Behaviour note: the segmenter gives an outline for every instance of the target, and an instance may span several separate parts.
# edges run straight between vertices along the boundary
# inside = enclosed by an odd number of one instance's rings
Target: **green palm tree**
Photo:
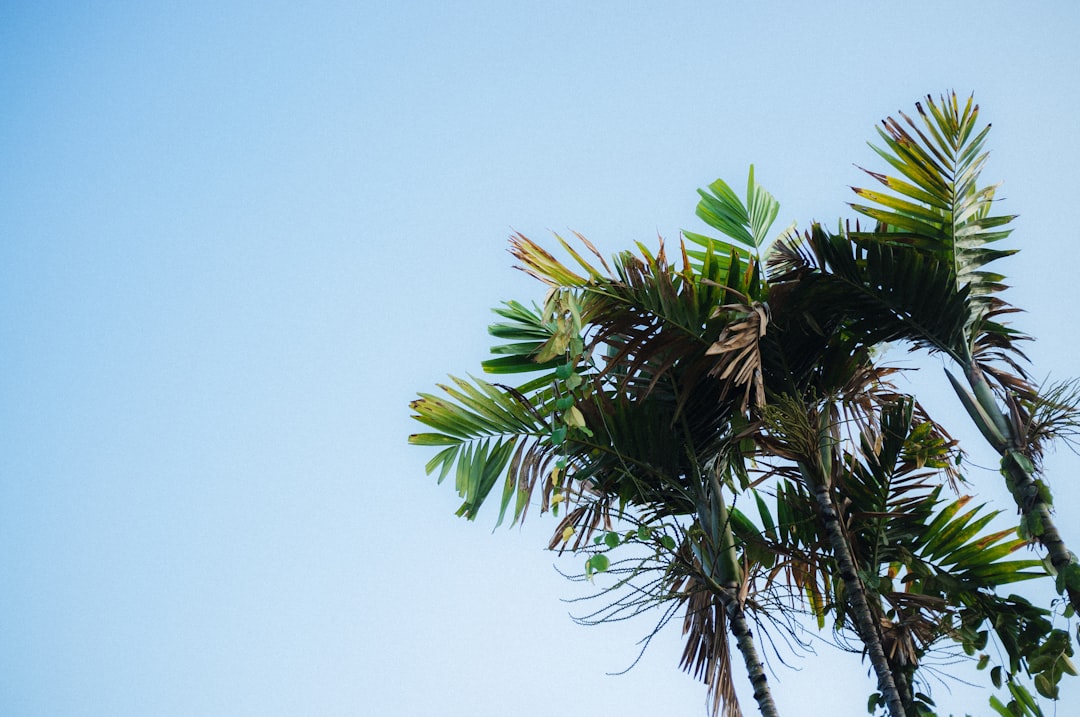
[[[764,249],[779,204],[754,181],[752,168],[745,203],[721,180],[702,191],[698,215],[733,242],[686,232],[675,267],[664,251],[619,254],[610,265],[581,237],[584,253],[557,237],[572,259],[573,269],[522,235],[511,240],[518,266],[550,287],[542,309],[510,302],[497,310],[503,320],[490,328],[502,342],[483,368],[496,375],[531,374],[531,379],[516,385],[457,379],[412,403],[416,418],[433,430],[410,437],[411,443],[442,448],[426,467],[442,480],[452,472],[464,502],[458,514],[472,519],[493,490],[502,485],[498,522],[523,519],[535,497],[542,511],[563,512],[549,547],[587,553],[586,574],[611,569],[607,552],[626,542],[613,527],[620,517],[640,527],[629,535],[653,548],[651,557],[624,571],[632,580],[648,561],[662,574],[617,611],[669,600],[686,607],[684,667],[708,681],[715,711],[740,714],[731,681],[727,635],[735,636],[763,715],[777,714],[747,620],[776,609],[777,575],[784,574],[806,599],[801,607],[820,622],[832,610],[839,628],[855,630],[874,667],[880,689],[870,700],[894,716],[931,714],[929,698],[915,690],[922,661],[946,639],[973,653],[995,634],[1009,660],[991,671],[996,686],[1007,685],[1012,701],[994,709],[1040,714],[1021,678],[1031,676],[1039,693],[1053,698],[1062,674],[1072,673],[1069,642],[1045,620],[1046,612],[1018,598],[997,596],[996,587],[1031,576],[1032,562],[1006,559],[1022,542],[980,533],[988,518],[977,510],[960,512],[961,500],[940,508],[940,487],[923,468],[947,469],[948,436],[887,382],[892,370],[875,364],[873,348],[880,341],[904,339],[948,353],[965,367],[973,391],[960,394],[990,438],[1002,431],[982,402],[990,375],[1029,439],[1053,437],[1077,425],[1066,389],[1038,398],[1016,362],[1015,335],[997,320],[1008,308],[994,296],[997,279],[980,268],[1002,253],[973,250],[1003,224],[976,208],[954,227],[956,261],[948,265],[908,228],[831,234],[816,226],[801,239],[789,229],[770,251]],[[1024,468],[1039,457],[1039,441],[1029,440],[1025,451],[1007,442],[1003,462]],[[724,493],[753,494],[761,515],[758,525],[724,501]],[[777,518],[773,519],[753,484],[773,485]],[[1045,543],[1053,542],[1038,511],[1024,525]],[[763,475],[751,460],[770,466]]]
[[[492,371],[534,370],[565,354],[567,362],[555,368],[554,389],[540,389],[549,379],[528,384],[539,392],[529,398],[517,393],[540,416],[553,405],[564,425],[552,425],[550,447],[564,448],[555,468],[587,482],[594,499],[578,505],[560,524],[564,535],[579,534],[575,549],[610,515],[612,498],[646,508],[653,517],[693,515],[696,540],[691,540],[699,580],[722,608],[743,653],[763,714],[775,714],[759,659],[753,651],[738,595],[743,581],[716,472],[722,464],[725,482],[734,483],[733,474],[745,474],[732,427],[746,427],[749,402],[760,408],[765,400],[764,374],[778,384],[774,396],[839,378],[850,382],[852,370],[872,379],[875,373],[847,360],[840,369],[819,364],[847,352],[806,331],[781,331],[782,342],[771,341],[764,355],[758,345],[769,319],[761,306],[768,288],[761,275],[758,252],[778,205],[750,176],[746,206],[720,181],[702,196],[710,223],[744,244],[745,248],[691,234],[700,249],[682,251],[682,271],[668,268],[663,250],[655,257],[641,246],[643,261],[624,253],[609,277],[562,242],[585,273],[574,272],[525,237],[516,237],[513,250],[525,270],[553,287],[542,316],[530,319],[531,326],[495,327],[505,339],[532,339],[496,349],[507,355],[486,365]],[[514,477],[522,467],[546,464],[534,452],[545,447],[534,424],[529,449],[516,449],[523,458],[510,458],[510,441],[467,451],[458,463],[459,489],[466,491],[465,515],[472,515],[468,491],[487,493],[503,466],[509,465],[500,521],[516,486],[520,497],[536,484],[536,474]],[[847,569],[847,593],[861,619],[860,632],[876,662],[882,689],[899,712],[900,702],[857,577]],[[413,406],[428,424],[445,430],[447,406],[425,397]],[[824,525],[833,529],[833,553],[851,563],[836,525],[836,513],[823,502]],[[601,363],[578,373],[587,349],[582,331],[590,328],[589,346],[605,348]],[[428,467],[447,469],[458,448],[447,447]],[[440,443],[449,439],[444,435],[413,437],[417,443]],[[698,631],[688,644],[708,644],[716,638]],[[536,329],[546,321],[551,328],[547,338]],[[557,479],[549,489],[562,489]]]
[[[789,282],[769,279],[755,294],[719,308],[718,313],[729,318],[723,333],[706,353],[716,358],[710,373],[725,380],[724,391],[742,392],[741,410],[758,430],[751,433],[765,455],[788,460],[815,501],[815,515],[844,586],[844,597],[876,675],[880,691],[893,717],[904,717],[903,694],[886,659],[881,635],[867,600],[866,588],[854,566],[850,545],[841,527],[834,486],[845,467],[833,459],[840,442],[840,413],[851,416],[856,425],[869,428],[876,406],[875,398],[889,372],[873,365],[871,354],[859,347],[825,307],[802,301],[804,294]],[[722,233],[759,251],[767,230],[755,230],[754,221],[773,221],[776,201],[755,185],[752,168],[745,206],[720,180],[702,194],[697,215]],[[710,239],[691,233],[687,237],[708,248]],[[766,195],[774,210],[755,209]]]
[[[867,344],[899,340],[949,356],[961,370],[965,382],[947,374],[968,413],[1001,459],[1001,470],[1022,517],[1021,532],[1046,548],[1059,591],[1066,594],[1074,609],[1080,609],[1080,569],[1051,518],[1051,495],[1038,470],[1047,439],[1075,433],[1078,417],[1076,384],[1060,384],[1040,394],[1030,381],[1018,343],[1028,338],[1002,322],[1015,309],[1000,298],[1003,276],[990,270],[987,265],[1016,251],[995,248],[1011,231],[1006,227],[1014,217],[992,213],[996,186],[980,184],[980,174],[988,156],[984,146],[990,126],[978,127],[978,106],[950,94],[937,102],[930,98],[917,106],[920,123],[905,114],[884,120],[878,131],[885,147],[874,149],[899,175],[868,172],[885,190],[855,189],[862,202],[851,206],[874,222],[873,230],[847,226],[834,234],[816,226],[801,238],[787,242],[776,255],[773,270],[789,279],[798,278],[802,291],[816,295],[814,301],[834,307],[847,328]]]
[[[413,443],[445,446],[428,467],[446,474],[454,463],[458,486],[466,500],[459,514],[470,518],[506,471],[499,521],[513,502],[515,521],[523,516],[535,486],[542,485],[543,506],[567,504],[571,489],[566,474],[577,476],[576,497],[556,529],[551,547],[587,548],[592,533],[610,528],[610,518],[628,504],[638,508],[646,526],[672,516],[694,516],[677,549],[669,542],[671,580],[664,594],[680,596],[687,605],[688,646],[682,664],[707,679],[729,714],[736,714],[725,636],[730,632],[744,658],[762,714],[777,714],[746,618],[747,572],[743,567],[763,533],[746,530],[746,520],[732,519],[720,485],[746,481],[742,450],[730,434],[732,419],[749,436],[752,426],[739,421],[740,397],[735,390],[724,409],[723,390],[702,366],[691,370],[658,356],[646,361],[645,332],[634,349],[628,350],[624,325],[611,309],[627,286],[636,286],[635,312],[645,304],[658,307],[661,294],[687,297],[674,286],[641,273],[623,286],[604,286],[601,296],[607,307],[602,319],[570,294],[552,293],[548,312],[532,312],[512,303],[499,311],[506,321],[493,327],[493,334],[519,342],[499,347],[489,369],[506,372],[530,369],[545,375],[514,390],[475,380],[444,387],[452,401],[426,396],[413,404],[420,419],[441,432],[414,436]],[[823,529],[800,541],[779,541],[763,553],[782,556],[824,584],[808,592],[811,610],[821,616],[829,583],[838,589],[831,609],[859,616],[857,630],[888,679],[881,682],[882,703],[912,704],[911,661],[897,666],[895,656],[914,653],[903,640],[879,627],[886,613],[869,600],[861,575],[872,573],[856,559],[864,553],[841,526],[839,505],[850,504],[856,477],[877,474],[840,455],[835,415],[823,441],[817,410],[783,399],[763,409],[769,430],[757,438],[770,456],[790,459],[789,469],[811,489],[817,504],[809,520],[789,518],[782,523],[808,525],[824,515]],[[896,473],[898,435],[907,443],[906,471],[941,458],[942,434],[927,418],[920,422],[921,444],[910,439],[911,403],[903,423],[885,408],[900,400],[875,371],[850,360],[845,371],[817,369],[799,372],[819,390],[827,378],[843,378],[844,406],[872,400],[853,414],[867,456],[869,443],[882,444],[874,459]],[[570,336],[594,321],[603,328],[607,364],[588,368],[580,355],[563,362],[546,359],[553,345],[566,354],[585,349]],[[929,512],[885,491],[889,506],[860,504],[868,515],[894,514],[918,525]],[[715,364],[714,356],[699,337],[697,349],[670,337],[658,343]],[[520,240],[516,252],[535,270],[551,256]],[[897,623],[919,635],[945,630],[927,620],[913,631],[907,618]],[[812,477],[824,464],[840,466],[828,485]],[[689,393],[678,390],[680,376],[697,375],[700,384]],[[946,521],[938,529],[967,538],[975,532]],[[895,604],[922,604],[916,596],[889,594]],[[1017,565],[994,565],[995,574],[1017,575]],[[646,286],[666,285],[650,299],[640,300]],[[896,495],[908,494],[912,486],[897,480]],[[743,322],[729,322],[713,343],[723,343],[723,333]],[[786,511],[798,503],[789,484]],[[871,427],[865,420],[876,416],[885,427]],[[884,544],[896,550],[894,529]],[[656,258],[658,276],[671,278]],[[852,373],[875,385],[852,383]],[[619,274],[630,277],[625,256]],[[835,557],[831,566],[819,556],[829,553]],[[628,364],[637,365],[637,377],[630,376]],[[737,540],[732,525],[743,527]],[[688,587],[672,591],[674,582]],[[775,346],[765,356],[779,355]],[[606,379],[617,389],[604,389]]]
[[[954,207],[967,223],[958,222],[953,265],[932,260],[909,247],[922,247],[926,238],[911,238],[911,221],[902,231],[879,226],[877,233],[846,232],[833,236],[816,226],[802,239],[790,231],[769,256],[769,301],[764,307],[736,306],[747,319],[743,336],[728,336],[714,347],[723,357],[753,355],[758,370],[752,387],[748,372],[740,375],[746,391],[754,390],[799,406],[772,427],[781,433],[805,423],[801,452],[787,453],[816,503],[862,639],[877,673],[883,701],[894,716],[914,707],[910,690],[896,683],[905,676],[885,659],[859,576],[836,518],[838,498],[830,488],[851,473],[847,464],[835,477],[836,411],[815,401],[833,401],[854,378],[871,378],[876,371],[865,359],[878,342],[904,338],[948,353],[961,362],[977,396],[991,395],[984,376],[992,375],[1012,406],[1012,443],[1004,444],[984,417],[995,414],[954,382],[973,416],[1003,454],[1003,469],[1018,501],[1022,495],[1031,513],[1025,516],[1024,535],[1035,535],[1057,555],[1058,585],[1068,588],[1069,567],[1076,559],[1066,552],[1067,565],[1061,565],[1063,547],[1041,501],[1049,495],[1029,474],[1042,451],[1040,440],[1076,430],[1075,385],[1063,384],[1044,397],[1036,396],[1014,356],[1017,335],[997,320],[1011,309],[995,296],[1000,278],[981,269],[984,264],[1007,254],[983,247],[1004,234],[988,231],[1008,221],[989,217],[991,189],[972,190],[985,155],[980,153],[984,131],[958,154],[968,163],[955,171],[964,185],[955,191],[980,197],[973,206]],[[720,203],[705,196],[698,215],[733,238]],[[1044,696],[1055,695],[1060,673],[1035,673],[1035,685]],[[872,391],[872,380],[847,392],[864,416]],[[753,319],[750,309],[771,319],[769,336]],[[994,568],[1009,576],[1030,577],[1013,564]],[[1025,688],[1010,680],[1016,704],[1024,704]],[[1049,624],[1032,619],[1033,631],[1050,636]],[[881,220],[885,216],[866,207],[855,207]],[[875,174],[890,186],[909,186]],[[1010,675],[1017,676],[1016,657],[1012,658]],[[963,135],[971,127],[952,128]],[[1028,438],[1021,452],[1020,434]],[[958,274],[966,284],[958,291]],[[868,236],[878,243],[864,246]]]
[[[435,430],[410,437],[411,443],[443,447],[427,466],[443,478],[453,472],[464,502],[458,514],[471,518],[501,479],[500,523],[514,503],[513,520],[523,519],[534,494],[539,493],[541,509],[565,510],[551,546],[585,551],[595,533],[609,530],[614,518],[633,510],[645,524],[684,518],[691,520],[680,546],[658,530],[658,547],[670,552],[673,577],[692,586],[667,596],[691,604],[686,665],[708,681],[715,708],[739,715],[727,663],[726,632],[731,631],[747,667],[763,715],[777,715],[739,596],[744,577],[719,485],[730,482],[740,456],[730,451],[735,400],[723,400],[721,384],[709,375],[706,351],[723,329],[722,318],[712,315],[729,291],[744,293],[757,276],[744,252],[704,250],[700,273],[685,255],[681,271],[669,267],[663,248],[656,256],[641,246],[641,257],[625,253],[615,259],[613,272],[601,257],[596,267],[563,242],[585,274],[571,270],[527,238],[515,237],[512,249],[524,269],[552,287],[542,311],[531,311],[516,303],[498,310],[504,321],[492,327],[492,334],[509,341],[493,349],[498,357],[484,364],[488,371],[503,374],[541,371],[541,376],[514,388],[475,379],[441,387],[447,397],[424,394],[412,404],[416,418]],[[591,567],[608,564],[592,558]]]
[[[1039,714],[1037,707],[1021,709],[1022,700],[1035,704],[1026,685],[1033,682],[1039,693],[1052,698],[1063,674],[1073,674],[1067,635],[1046,621],[1045,612],[1014,596],[1000,597],[997,588],[1043,575],[1041,560],[1008,558],[1027,543],[1008,530],[985,534],[984,529],[998,514],[979,507],[966,509],[967,496],[943,505],[940,495],[945,485],[959,479],[953,470],[956,447],[909,397],[893,394],[884,398],[875,414],[877,426],[864,426],[855,438],[861,445],[844,448],[835,440],[819,443],[819,431],[802,405],[788,399],[768,409],[769,441],[777,443],[772,452],[786,455],[797,464],[777,470],[783,481],[777,492],[778,520],[761,507],[764,532],[738,519],[736,533],[747,540],[777,540],[802,569],[802,582],[820,627],[829,612],[834,612],[838,629],[864,609],[871,619],[855,626],[860,636],[869,629],[878,635],[883,655],[870,657],[882,661],[893,682],[904,714],[932,715],[932,700],[917,689],[924,660],[958,642],[968,654],[984,649],[991,634],[999,648],[980,657],[980,670],[989,666],[992,654],[1007,654],[1006,664],[992,668],[997,686],[1005,674],[1019,714]],[[818,451],[825,451],[824,463],[843,466],[826,492],[805,480],[806,466]],[[810,519],[824,498],[838,519],[823,532],[820,523]],[[897,711],[886,690],[871,695],[871,704]],[[864,604],[846,594],[852,581],[849,572],[858,576]],[[820,559],[838,539],[845,545],[841,551],[832,548],[832,565]],[[794,527],[781,533],[775,526],[786,524]]]

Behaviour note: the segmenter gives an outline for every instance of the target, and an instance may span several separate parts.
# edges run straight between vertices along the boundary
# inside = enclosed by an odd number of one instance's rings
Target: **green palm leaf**
[[[453,470],[455,474],[455,487],[464,501],[457,514],[472,520],[502,474],[506,474],[499,519],[500,524],[516,489],[528,495],[535,484],[535,476],[528,472],[554,450],[549,439],[551,429],[549,423],[537,407],[521,400],[521,394],[507,391],[476,378],[470,382],[452,376],[453,385],[439,385],[446,397],[423,393],[409,405],[414,411],[413,418],[436,430],[432,432],[412,434],[409,438],[409,444],[427,446],[445,446],[425,467],[429,474],[439,470],[439,483]],[[520,497],[514,519],[519,518],[523,509]]]
[[[942,351],[959,360],[969,354],[965,328],[972,322],[968,287],[958,287],[949,267],[933,255],[886,243],[853,243],[845,235],[829,233],[819,225],[815,226],[801,237],[785,239],[770,265],[772,283],[793,286],[789,300],[829,315],[821,320],[839,322],[865,345],[902,340],[931,350]]]
[[[968,320],[969,342],[981,331],[995,331],[997,327],[978,323],[994,305],[987,297],[1004,289],[1000,275],[986,270],[987,265],[1016,251],[991,248],[991,244],[1008,237],[1012,215],[991,215],[996,187],[980,185],[980,175],[989,154],[984,150],[989,124],[977,132],[979,108],[970,98],[962,105],[954,92],[936,102],[931,97],[916,105],[921,123],[900,112],[900,119],[887,118],[877,130],[884,146],[870,146],[904,178],[866,171],[887,190],[883,192],[854,187],[854,192],[868,204],[851,204],[855,210],[879,223],[876,231],[851,231],[850,236],[854,242],[906,246],[934,257],[955,279],[955,291],[967,290],[974,310]]]
[[[779,202],[766,190],[755,181],[754,168],[751,164],[748,176],[745,204],[727,184],[719,178],[706,189],[697,190],[701,198],[696,211],[697,215],[710,226],[759,254],[768,236],[768,232],[779,212]],[[686,236],[696,243],[705,246],[717,241],[704,236],[683,232]]]

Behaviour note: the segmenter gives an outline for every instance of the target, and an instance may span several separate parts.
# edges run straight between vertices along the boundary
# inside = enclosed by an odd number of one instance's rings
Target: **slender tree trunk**
[[[884,697],[891,717],[906,717],[901,697],[884,653],[878,628],[875,624],[865,594],[863,585],[857,573],[825,480],[814,480],[805,466],[801,467],[815,496],[825,526],[826,532],[844,582],[846,595],[855,617],[857,630],[867,650],[868,655],[878,680],[878,688]]]
[[[744,610],[731,589],[720,590],[720,598],[726,612],[730,631],[736,638],[736,646],[743,658],[749,677],[754,689],[753,695],[762,717],[779,717],[779,713],[773,699],[768,683],[763,664],[758,655],[753,637],[746,619]]]
[[[1017,434],[1017,428],[1000,409],[988,382],[980,369],[972,363],[965,367],[965,373],[974,395],[970,397],[960,396],[973,420],[991,445],[1002,456],[1001,471],[1019,510],[1024,517],[1025,531],[1046,549],[1052,566],[1060,574],[1075,560],[1057,529],[1050,512],[1050,506],[1035,481],[1034,468],[1024,454],[1025,437]],[[1080,613],[1080,589],[1063,580],[1064,590],[1074,610]],[[959,394],[960,388],[950,375]],[[972,397],[977,405],[971,405]],[[989,422],[989,427],[982,425]]]
[[[711,474],[699,497],[697,505],[698,519],[707,536],[710,546],[709,565],[702,565],[713,582],[713,591],[721,602],[728,620],[728,628],[736,639],[736,646],[743,658],[754,692],[754,697],[762,717],[779,717],[753,637],[748,625],[743,608],[736,596],[743,577],[736,551],[736,544],[730,523],[730,515],[723,498],[722,488],[716,475]]]
[[[1073,557],[1056,527],[1045,499],[1039,494],[1039,490],[1032,475],[1010,455],[1005,453],[1002,462],[1002,471],[1012,491],[1015,502],[1025,518],[1025,527],[1029,534],[1040,542],[1047,551],[1052,565],[1057,572],[1061,573],[1074,561]],[[1070,605],[1080,614],[1080,591],[1065,582],[1064,586]]]
[[[899,692],[905,711],[910,711],[915,714],[913,705],[914,699],[913,691],[904,674],[899,669],[893,670],[890,666],[890,671],[893,676]]]

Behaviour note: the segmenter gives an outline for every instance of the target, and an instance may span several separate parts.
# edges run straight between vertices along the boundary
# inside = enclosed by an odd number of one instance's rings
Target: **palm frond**
[[[964,329],[972,322],[967,287],[958,287],[949,267],[934,256],[881,242],[851,242],[844,234],[831,234],[818,224],[797,240],[784,240],[771,265],[776,284],[790,284],[791,301],[827,313],[823,320],[838,322],[864,345],[906,340],[916,346],[943,352],[959,360],[970,354]]]
[[[982,333],[1000,333],[1003,327],[993,322],[980,323],[996,303],[991,297],[1003,289],[1002,276],[985,268],[991,263],[1016,252],[992,247],[1011,233],[1006,227],[1015,216],[992,214],[996,185],[980,185],[980,175],[989,154],[984,148],[990,125],[978,129],[979,108],[970,98],[962,104],[953,92],[936,101],[929,96],[916,105],[920,122],[905,114],[885,119],[877,130],[884,146],[871,146],[901,177],[866,170],[886,191],[852,188],[864,203],[850,205],[858,212],[878,222],[875,231],[851,231],[849,237],[856,243],[903,247],[934,258],[954,280],[955,291],[967,291],[972,308],[966,327],[969,340]]]
[[[551,342],[558,328],[552,321],[545,321],[538,310],[531,310],[518,302],[510,301],[493,311],[505,320],[489,325],[488,331],[493,336],[508,342],[491,347],[491,353],[498,357],[481,362],[485,373],[498,374],[526,373],[544,370],[549,371],[559,364],[559,358],[538,360],[543,349]],[[550,384],[550,376],[546,375],[535,380],[543,384]],[[531,386],[526,386],[518,391],[527,392]]]
[[[731,664],[731,652],[728,642],[728,622],[723,606],[717,597],[698,580],[691,578],[686,589],[686,603],[683,626],[683,633],[686,643],[680,663],[680,668],[708,685],[712,717],[716,717],[722,713],[723,717],[743,717],[735,689]]]
[[[1080,378],[1053,383],[1039,390],[1036,394],[1018,402],[1023,414],[1017,417],[1019,424],[1017,434],[1025,437],[1024,444],[1029,447],[1029,456],[1039,465],[1046,449],[1054,440],[1061,440],[1075,449],[1080,441]]]
[[[755,181],[753,164],[748,172],[746,199],[745,204],[723,179],[716,179],[707,189],[698,189],[701,199],[697,206],[696,213],[705,223],[760,255],[769,231],[779,211],[779,203],[771,194]],[[686,234],[695,243],[706,247],[717,241],[696,234]]]
[[[506,472],[498,520],[501,524],[512,497],[518,493],[515,521],[522,515],[539,473],[554,459],[555,449],[550,439],[551,428],[543,409],[520,399],[519,395],[478,379],[470,381],[452,377],[453,385],[440,385],[445,397],[423,393],[409,405],[414,412],[413,418],[432,428],[434,432],[411,434],[409,444],[444,447],[426,464],[428,474],[438,471],[440,484],[453,470],[457,492],[465,500],[457,514],[472,520],[500,477]]]
[[[756,303],[750,306],[742,304],[720,306],[713,311],[715,315],[733,315],[718,338],[704,353],[708,356],[718,356],[716,363],[709,371],[710,375],[718,377],[723,386],[722,398],[733,388],[743,387],[743,395],[739,411],[745,413],[752,395],[756,407],[764,407],[766,400],[762,371],[761,340],[766,333],[769,321],[769,309],[767,305]]]

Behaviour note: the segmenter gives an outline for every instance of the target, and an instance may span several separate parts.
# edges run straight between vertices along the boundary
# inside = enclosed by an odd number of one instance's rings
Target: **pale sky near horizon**
[[[1080,111],[1080,6],[1069,2],[1013,3],[457,3],[8,3],[0,7],[0,620],[0,715],[375,715],[398,716],[705,715],[705,689],[676,668],[682,647],[676,620],[627,675],[650,618],[614,626],[577,627],[566,614],[583,612],[544,546],[555,521],[533,514],[524,528],[492,530],[496,511],[484,509],[473,524],[453,517],[458,497],[422,472],[432,452],[407,446],[410,400],[450,374],[476,374],[489,345],[490,308],[507,299],[541,300],[543,288],[512,268],[505,238],[516,230],[551,245],[550,231],[582,231],[606,254],[695,228],[696,189],[721,176],[740,187],[749,164],[782,204],[778,225],[836,220],[873,155],[874,123],[930,93],[973,91],[993,129],[986,178],[1001,181],[1004,211],[1019,214],[1010,243],[1023,251],[1001,263],[1019,328],[1038,337],[1028,350],[1035,378],[1080,376],[1075,311],[1067,306],[1078,257],[1071,197],[1080,151],[1073,136]],[[869,666],[818,643],[816,656],[771,661],[781,713],[806,717],[865,714]],[[925,367],[911,382],[964,441],[975,465],[995,465],[943,386],[939,360],[914,362],[898,351],[897,362]],[[1062,448],[1046,462],[1066,540],[1080,545],[1079,457]],[[987,715],[987,675],[948,666],[977,685],[931,684],[944,713]],[[993,469],[972,470],[973,489],[1012,520],[1012,509]],[[1056,715],[1069,717],[1080,687],[1067,683]],[[757,714],[745,687],[743,711]]]

